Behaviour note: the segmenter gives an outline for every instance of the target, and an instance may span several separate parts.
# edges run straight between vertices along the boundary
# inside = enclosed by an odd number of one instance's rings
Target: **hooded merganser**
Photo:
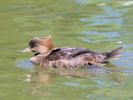
[[[70,68],[79,67],[83,67],[92,65],[97,66],[101,66],[110,60],[118,57],[122,52],[122,47],[117,48],[109,52],[101,52],[103,53],[93,51],[85,48],[72,48],[68,47],[58,48],[54,48],[54,46],[52,41],[52,37],[50,36],[48,36],[44,37],[36,37],[29,41],[29,47],[19,52],[35,52],[35,54],[30,60],[35,64],[40,65],[46,67],[54,67],[52,68],[61,67]]]

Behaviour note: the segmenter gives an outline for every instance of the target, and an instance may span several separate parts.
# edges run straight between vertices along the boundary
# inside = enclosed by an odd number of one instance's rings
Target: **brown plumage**
[[[43,66],[48,67],[63,67],[67,68],[82,67],[93,65],[96,66],[100,66],[104,64],[110,60],[115,58],[119,56],[122,52],[122,47],[120,47],[111,51],[112,52],[105,52],[101,53],[97,52],[84,48],[72,48],[68,47],[60,48],[52,48],[54,47],[53,45],[51,36],[49,36],[41,38],[37,37],[32,39],[29,43],[29,47],[21,51],[22,52],[31,52],[29,51],[35,52],[35,56],[30,59],[33,63]]]

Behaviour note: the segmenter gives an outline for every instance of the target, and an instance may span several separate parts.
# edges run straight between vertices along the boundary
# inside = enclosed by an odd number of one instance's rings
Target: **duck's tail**
[[[123,47],[119,47],[115,49],[110,52],[106,52],[106,59],[105,60],[107,61],[113,59],[114,59],[120,56],[121,53],[122,55],[122,51]]]

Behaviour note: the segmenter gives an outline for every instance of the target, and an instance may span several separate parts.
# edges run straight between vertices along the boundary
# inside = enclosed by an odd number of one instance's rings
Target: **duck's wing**
[[[88,49],[82,48],[71,48],[67,47],[69,48],[57,48],[52,51],[47,57],[47,59],[51,61],[55,60],[66,59],[70,59],[82,54],[89,53],[96,53]]]
[[[91,52],[81,55],[79,55],[79,58],[82,58],[85,62],[89,62],[87,63],[93,65],[98,65],[102,63],[105,63],[112,59],[117,58],[119,55],[120,57],[120,55],[122,52],[122,47],[118,47],[120,48],[117,48],[109,52],[97,53],[99,52],[92,52],[91,54]]]
[[[90,53],[90,54],[94,54],[97,53],[88,49],[82,48],[71,48],[70,51],[71,52],[70,57],[75,57],[83,54]]]

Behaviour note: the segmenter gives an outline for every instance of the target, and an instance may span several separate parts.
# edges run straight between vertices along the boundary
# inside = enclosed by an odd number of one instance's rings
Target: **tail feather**
[[[114,59],[118,57],[122,54],[122,51],[123,47],[118,47],[120,48],[117,48],[113,50],[110,52],[106,53],[106,61],[111,60],[109,59]]]

